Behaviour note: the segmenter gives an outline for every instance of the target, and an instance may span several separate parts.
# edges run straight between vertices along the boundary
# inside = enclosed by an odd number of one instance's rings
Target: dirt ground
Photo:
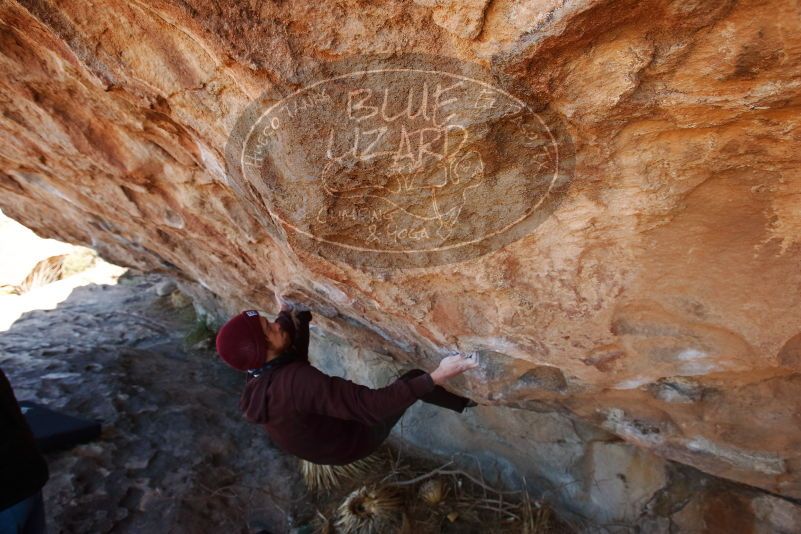
[[[101,420],[104,429],[100,440],[65,451],[46,455],[52,475],[44,491],[49,526],[55,532],[283,532],[293,528],[305,491],[294,460],[272,447],[262,429],[243,421],[236,405],[244,377],[221,363],[196,323],[193,308],[184,300],[156,295],[156,287],[167,282],[155,275],[123,275],[117,285],[89,285],[77,288],[53,310],[28,311],[6,331],[0,333],[0,364],[10,379],[18,400],[32,400],[76,416]]]

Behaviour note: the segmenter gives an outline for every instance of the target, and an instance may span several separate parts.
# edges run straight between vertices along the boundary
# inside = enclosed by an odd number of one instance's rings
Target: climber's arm
[[[297,358],[301,360],[308,361],[308,349],[310,333],[309,332],[309,324],[312,318],[311,312],[306,310],[298,312],[294,311],[292,313],[296,328],[295,349]]]
[[[434,383],[430,374],[426,373],[409,380],[399,379],[384,388],[372,389],[341,378],[328,376],[310,365],[298,366],[293,377],[293,402],[296,410],[303,413],[313,413],[335,417],[341,419],[358,421],[369,426],[375,425],[405,410],[419,398],[434,389]]]
[[[280,322],[287,328],[292,330],[293,334],[292,348],[295,353],[297,360],[308,361],[308,348],[310,335],[309,330],[309,323],[312,319],[312,314],[308,309],[301,305],[296,304],[286,300],[280,299],[281,308],[276,320]]]

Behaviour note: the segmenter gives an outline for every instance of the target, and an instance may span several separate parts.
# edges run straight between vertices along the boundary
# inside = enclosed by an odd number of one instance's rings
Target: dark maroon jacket
[[[384,388],[372,389],[341,378],[328,376],[309,364],[308,353],[310,312],[298,320],[298,315],[282,311],[276,319],[294,335],[292,347],[279,357],[286,362],[265,371],[257,377],[248,377],[239,405],[246,419],[263,425],[273,442],[285,451],[298,457],[318,464],[341,465],[366,457],[376,449],[385,436],[377,429],[385,421],[401,414],[419,398],[435,388],[430,374],[426,373],[408,380],[399,379]]]

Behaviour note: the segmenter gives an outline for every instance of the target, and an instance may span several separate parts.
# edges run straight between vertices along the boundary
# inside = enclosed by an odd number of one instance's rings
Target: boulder
[[[800,116],[801,22],[795,2],[621,0],[453,2],[164,2],[154,0],[46,3],[11,0],[1,4],[0,209],[41,235],[92,247],[113,263],[171,275],[215,321],[246,307],[278,312],[279,296],[309,306],[318,334],[342,340],[353,350],[431,371],[450,350],[482,351],[482,367],[454,381],[452,388],[498,410],[491,424],[535,441],[542,413],[562,414],[661,458],[786,497],[801,499],[801,404],[798,341],[801,330],[801,237]],[[585,494],[600,506],[650,496],[664,474],[603,444],[582,451],[583,465],[632,473],[640,487]],[[767,498],[751,506],[756,517],[770,516],[780,530],[797,516]],[[632,520],[633,511],[621,505],[617,520]],[[512,453],[487,437],[482,446]],[[698,499],[698,511],[713,501]]]

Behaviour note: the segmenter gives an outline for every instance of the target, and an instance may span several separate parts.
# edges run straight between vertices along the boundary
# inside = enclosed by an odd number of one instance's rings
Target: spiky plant
[[[365,458],[346,465],[325,465],[317,464],[300,459],[300,467],[302,475],[308,489],[314,492],[323,490],[327,491],[339,487],[344,480],[356,480],[363,479],[376,472],[380,472],[384,459],[380,454],[374,454]]]
[[[418,496],[427,504],[431,506],[435,506],[441,503],[446,497],[448,488],[442,480],[438,478],[431,478],[422,483],[418,491]]]
[[[362,486],[350,494],[339,507],[336,524],[337,531],[347,534],[384,534],[395,533],[403,529],[407,522],[403,510],[403,499],[396,489],[386,486]]]
[[[313,530],[315,534],[336,534],[333,519],[328,517],[324,515],[318,510],[315,519],[312,524],[313,526]]]
[[[300,460],[300,468],[302,476],[307,487],[310,491],[315,492],[333,489],[339,485],[339,480],[334,470],[334,466],[317,464],[304,460]]]
[[[17,293],[22,294],[34,288],[46,285],[50,283],[61,279],[63,274],[63,262],[67,255],[57,255],[42,260],[37,263],[21,284],[17,285]]]

